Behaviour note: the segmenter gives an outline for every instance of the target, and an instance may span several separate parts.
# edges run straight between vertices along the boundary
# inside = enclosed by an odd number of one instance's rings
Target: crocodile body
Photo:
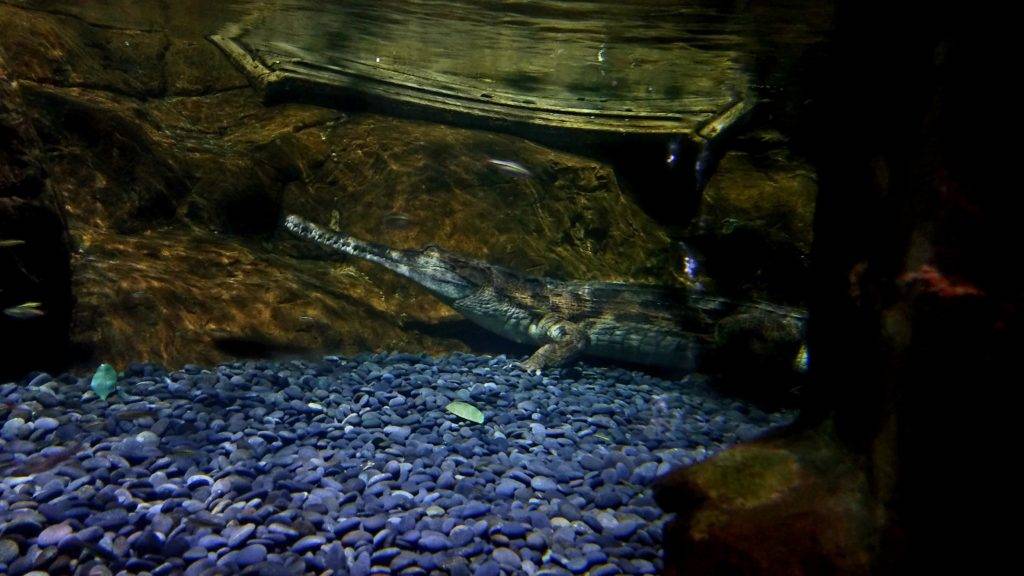
[[[717,324],[726,318],[756,318],[759,324],[793,339],[802,339],[803,315],[796,310],[760,303],[736,304],[721,298],[651,286],[604,282],[577,282],[525,276],[506,268],[454,254],[432,245],[420,250],[398,250],[328,231],[297,216],[288,216],[284,226],[295,235],[337,251],[375,262],[420,284],[470,321],[509,340],[539,347],[522,366],[534,370],[563,365],[583,354],[614,360],[685,370],[695,369],[702,352],[714,343]]]

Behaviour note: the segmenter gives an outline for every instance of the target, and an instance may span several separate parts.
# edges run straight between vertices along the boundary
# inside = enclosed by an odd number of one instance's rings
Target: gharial
[[[757,302],[738,303],[694,291],[681,291],[655,286],[595,281],[562,281],[549,278],[524,276],[510,269],[454,254],[433,245],[417,250],[399,250],[324,229],[293,214],[285,219],[285,227],[297,236],[333,250],[372,261],[414,281],[474,323],[509,340],[540,347],[520,366],[531,371],[565,365],[583,354],[619,361],[686,370],[695,369],[703,351],[714,345],[723,325],[751,327],[774,342],[781,342],[793,359],[806,356],[803,344],[805,317],[801,310]]]

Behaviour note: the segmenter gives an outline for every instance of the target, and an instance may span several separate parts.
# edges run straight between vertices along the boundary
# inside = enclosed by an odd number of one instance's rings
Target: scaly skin
[[[538,345],[538,350],[521,365],[531,371],[568,364],[582,353],[613,360],[686,370],[695,369],[701,351],[713,343],[716,322],[726,316],[747,314],[763,316],[802,339],[803,317],[800,312],[766,304],[735,304],[723,299],[659,287],[602,282],[570,282],[524,276],[506,268],[452,254],[432,245],[420,250],[398,250],[327,231],[299,217],[289,215],[284,226],[295,235],[340,252],[367,259],[419,283],[466,318],[492,332],[513,341]]]

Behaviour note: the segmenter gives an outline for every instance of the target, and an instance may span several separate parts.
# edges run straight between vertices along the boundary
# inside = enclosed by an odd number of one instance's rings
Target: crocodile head
[[[360,240],[348,235],[326,230],[299,217],[292,215],[285,220],[285,227],[296,236],[312,241],[327,248],[377,263],[420,284],[442,300],[448,303],[470,296],[490,281],[490,266],[486,263],[462,257],[432,245],[422,249],[402,250]]]
[[[392,269],[415,281],[443,300],[449,303],[468,297],[490,283],[490,266],[485,263],[462,257],[444,250],[434,245],[430,245],[420,250],[401,251],[405,264],[402,270]]]

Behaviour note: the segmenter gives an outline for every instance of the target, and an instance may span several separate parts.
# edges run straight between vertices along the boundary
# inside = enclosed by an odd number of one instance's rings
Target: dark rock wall
[[[948,6],[914,10],[878,3],[842,3],[833,64],[817,122],[817,141],[827,143],[816,157],[822,175],[817,223],[815,315],[812,333],[816,375],[815,405],[822,412],[834,410],[840,437],[851,449],[866,456],[875,497],[884,506],[889,521],[878,556],[883,567],[897,573],[935,564],[948,571],[961,560],[977,572],[990,557],[974,544],[986,525],[981,514],[1000,496],[998,479],[978,473],[1003,458],[990,450],[1006,433],[999,409],[970,409],[963,403],[1006,377],[1010,350],[1019,347],[1021,283],[1001,255],[1022,242],[1005,184],[1013,180],[1000,147],[980,144],[997,141],[1003,118],[986,87],[1000,74],[990,64],[992,56],[1003,52],[996,13]]]
[[[70,263],[70,241],[63,211],[63,202],[49,188],[42,160],[41,142],[26,114],[18,84],[9,73],[5,52],[0,48],[0,241],[7,241],[7,246],[0,246],[0,311],[36,301],[43,316],[20,318],[0,312],[0,379],[19,376],[31,369],[61,369],[69,360],[69,331],[72,303]]]
[[[668,573],[793,574],[850,573],[989,572],[1010,547],[992,520],[1016,490],[1005,485],[1016,404],[1004,402],[1001,385],[1020,372],[1011,355],[1019,351],[1022,283],[1005,255],[1022,241],[1006,187],[1012,162],[992,144],[1004,118],[985,88],[1000,74],[985,62],[1005,49],[996,46],[1001,33],[976,26],[975,12],[931,5],[919,10],[878,2],[841,2],[836,15],[836,28],[815,84],[807,124],[793,141],[818,170],[819,191],[815,218],[811,296],[811,379],[806,389],[802,426],[779,438],[745,446],[669,478],[661,487],[660,502],[681,514],[670,532]]]

